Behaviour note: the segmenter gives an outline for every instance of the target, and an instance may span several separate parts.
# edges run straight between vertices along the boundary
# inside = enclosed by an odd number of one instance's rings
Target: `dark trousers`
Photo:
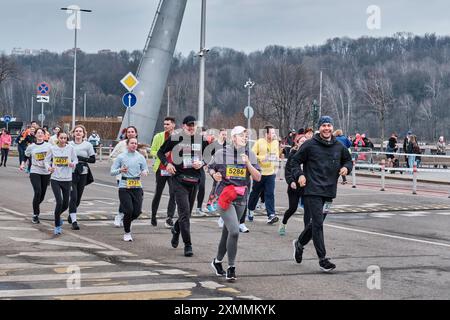
[[[206,177],[205,172],[202,168],[200,171],[201,172],[200,181],[198,188],[197,201],[197,208],[201,210],[202,206],[204,199],[205,193],[205,189]]]
[[[30,180],[34,191],[34,195],[32,204],[33,208],[33,214],[38,216],[40,213],[40,205],[43,201],[45,197],[46,192],[50,179],[51,175],[42,175],[34,173],[30,173]]]
[[[1,151],[1,160],[0,165],[4,164],[6,166],[7,159],[8,157],[9,149],[6,149],[2,148]]]
[[[61,215],[64,211],[68,209],[69,205],[69,200],[71,185],[72,181],[63,181],[51,180],[51,186],[55,197],[56,203],[54,214],[55,218],[55,225],[56,227],[60,226]]]
[[[131,233],[131,222],[138,218],[142,211],[143,195],[143,188],[135,188],[131,189],[119,188],[119,198],[120,202],[124,215],[123,221],[124,229],[125,233]]]
[[[287,193],[288,195],[289,207],[285,213],[284,214],[282,222],[283,224],[287,224],[288,221],[291,216],[297,211],[299,202],[302,196],[303,192],[303,190],[298,188],[296,189],[292,189],[289,185],[288,187]]]
[[[79,178],[77,182],[72,181],[72,187],[70,195],[69,212],[70,213],[77,213],[77,208],[79,205],[86,185],[87,179],[87,174],[83,174],[85,175],[79,175]]]
[[[262,176],[259,182],[254,181],[248,204],[248,209],[253,211],[256,207],[260,194],[264,189],[264,198],[268,217],[275,214],[275,201],[274,197],[275,187],[275,181],[276,175],[271,175],[267,176]]]
[[[20,144],[18,144],[19,163],[19,165],[22,164],[23,161],[25,161],[25,153],[26,147],[25,147]]]
[[[167,182],[169,189],[169,201],[167,211],[167,218],[173,218],[174,216],[176,206],[172,188],[172,182],[169,176],[161,176],[161,172],[159,168],[156,173],[156,188],[154,198],[153,197],[151,208],[153,217],[156,217],[160,202],[163,191]]]
[[[174,229],[176,233],[181,233],[182,238],[185,245],[191,245],[190,226],[190,218],[193,206],[196,198],[197,186],[186,186],[182,184],[178,181],[176,177],[172,177],[172,184],[174,192],[175,199],[178,212],[178,218],[174,225]]]
[[[326,201],[331,201],[331,199],[329,198],[318,196],[304,196],[304,224],[305,228],[298,238],[299,243],[304,246],[312,239],[319,259],[322,259],[326,257],[326,252],[324,240],[323,229],[323,222],[327,214],[323,214],[323,207]]]

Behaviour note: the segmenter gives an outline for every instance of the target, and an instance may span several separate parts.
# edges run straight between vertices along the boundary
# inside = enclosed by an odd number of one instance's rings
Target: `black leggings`
[[[55,225],[56,227],[60,226],[61,215],[64,211],[68,209],[69,205],[69,198],[71,186],[72,181],[63,181],[51,180],[51,186],[55,197],[56,203],[54,214],[55,218]]]
[[[74,182],[74,180],[72,180],[72,187],[70,195],[69,212],[70,213],[77,213],[77,208],[79,205],[86,185],[87,179],[87,174],[83,174],[85,175],[79,175],[79,179],[78,182]]]
[[[1,160],[0,165],[2,164],[6,165],[7,160],[9,151],[9,149],[6,149],[2,148],[1,151]]]
[[[49,175],[43,175],[34,173],[30,173],[30,180],[34,191],[34,195],[32,204],[33,208],[33,214],[37,216],[40,214],[40,205],[43,201],[45,197],[46,192],[49,182],[51,176]]]
[[[204,200],[205,193],[205,189],[206,177],[204,169],[203,168],[199,171],[201,172],[200,181],[198,186],[197,203],[197,208],[200,209],[202,208],[202,204]]]
[[[124,229],[125,233],[130,233],[131,229],[131,222],[139,217],[141,213],[142,209],[143,195],[143,188],[138,188],[130,189],[120,188],[119,193],[120,205],[123,210],[124,216],[123,221]]]
[[[289,202],[289,207],[285,213],[284,214],[282,222],[283,224],[287,224],[289,218],[297,211],[299,202],[303,193],[303,189],[292,189],[289,185],[288,187],[288,191],[287,191]]]

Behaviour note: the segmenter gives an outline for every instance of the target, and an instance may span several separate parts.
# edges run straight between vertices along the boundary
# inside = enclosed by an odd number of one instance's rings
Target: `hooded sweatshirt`
[[[352,159],[348,150],[339,142],[333,136],[330,141],[321,139],[320,134],[316,134],[313,138],[307,141],[302,145],[297,153],[292,157],[292,167],[291,172],[296,181],[303,174],[306,178],[306,184],[304,192],[304,196],[319,196],[332,198],[336,198],[337,186],[337,181],[339,177],[339,172],[342,167],[346,167],[349,174],[352,169]],[[303,163],[303,169],[300,167]]]

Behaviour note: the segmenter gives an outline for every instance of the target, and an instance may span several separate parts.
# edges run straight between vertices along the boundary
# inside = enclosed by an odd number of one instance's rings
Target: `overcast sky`
[[[346,36],[356,38],[364,35],[377,36],[391,35],[402,30],[416,34],[434,33],[447,36],[450,32],[450,0],[273,0],[207,0],[207,22],[206,39],[207,47],[227,47],[249,53],[274,44],[293,47],[324,43],[327,39],[338,36]],[[1,0],[0,13],[0,50],[9,54],[14,47],[37,49],[43,48],[52,51],[61,52],[73,46],[73,30],[66,29],[66,20],[69,14],[59,9],[74,4],[93,10],[93,13],[83,14],[78,46],[85,52],[96,52],[101,49],[110,49],[114,51],[143,49],[148,32],[159,0]],[[185,54],[199,48],[201,0],[188,0],[176,50]],[[377,5],[381,11],[381,25],[379,30],[371,30],[366,26],[370,14],[365,12],[370,5]]]

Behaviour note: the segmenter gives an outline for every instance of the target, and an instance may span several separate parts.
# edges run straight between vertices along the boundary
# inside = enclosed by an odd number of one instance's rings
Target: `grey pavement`
[[[293,259],[292,241],[302,230],[302,210],[293,216],[288,224],[286,236],[278,236],[277,225],[267,225],[264,212],[260,210],[254,222],[246,222],[251,232],[240,235],[236,266],[237,282],[229,283],[213,274],[209,264],[216,252],[221,231],[214,216],[192,218],[191,228],[194,256],[190,258],[183,257],[182,246],[176,250],[170,247],[170,231],[163,227],[168,197],[166,189],[158,214],[158,227],[151,227],[148,216],[155,184],[153,174],[143,179],[145,193],[143,216],[133,226],[134,243],[122,242],[123,230],[113,227],[111,219],[117,210],[118,202],[114,178],[109,176],[109,165],[107,161],[97,163],[92,166],[96,182],[87,187],[80,209],[80,231],[72,231],[65,223],[63,236],[55,238],[52,234],[53,195],[49,187],[42,209],[43,222],[39,225],[30,224],[32,191],[27,174],[17,171],[16,159],[12,158],[7,168],[0,168],[0,299],[193,299],[200,298],[225,299],[448,299],[450,295],[450,203],[448,186],[440,183],[418,183],[417,195],[413,195],[409,181],[392,180],[386,181],[386,191],[380,191],[380,178],[358,176],[357,188],[351,188],[351,177],[346,185],[339,184],[338,193],[324,227],[327,254],[338,267],[330,274],[321,273],[312,242],[305,249],[303,263],[297,264]],[[287,206],[286,183],[277,179],[276,192],[277,212],[281,217]],[[211,186],[211,179],[207,178],[207,195]],[[82,280],[77,287],[77,270]]]

